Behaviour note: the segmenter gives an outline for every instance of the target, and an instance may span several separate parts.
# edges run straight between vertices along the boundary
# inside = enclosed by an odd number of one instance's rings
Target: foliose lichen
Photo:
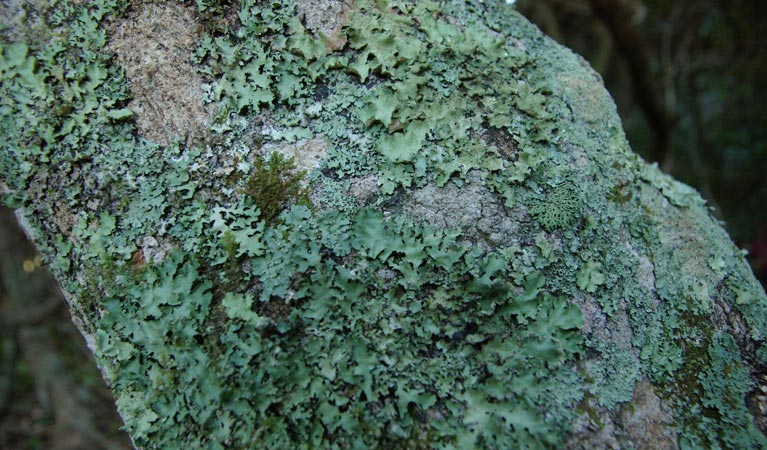
[[[581,59],[555,45],[500,1],[357,1],[345,8],[334,39],[319,39],[298,18],[313,2],[197,1],[204,35],[193,58],[210,83],[209,98],[220,110],[204,141],[157,145],[138,135],[127,102],[131,94],[122,71],[106,53],[106,25],[140,2],[100,1],[54,3],[46,42],[3,43],[0,53],[0,131],[8,143],[0,158],[6,201],[24,210],[41,237],[38,243],[65,290],[84,300],[72,304],[111,384],[134,441],[143,447],[280,448],[559,448],[579,440],[571,425],[583,414],[596,426],[619,423],[640,383],[651,386],[673,414],[681,448],[761,448],[767,444],[744,400],[755,387],[750,374],[766,369],[763,347],[767,300],[743,260],[697,194],[631,155],[613,106]],[[460,222],[460,229],[423,222],[434,210],[418,200],[418,192],[446,201],[462,188],[491,197],[486,203],[510,237],[483,223]],[[328,144],[327,158],[303,178],[279,152],[261,151],[321,137]],[[375,183],[364,196],[354,197],[349,191],[364,180]],[[458,194],[450,210],[466,207]],[[301,202],[305,181],[311,202]],[[149,254],[148,242],[164,250]],[[224,26],[211,18],[225,14]]]

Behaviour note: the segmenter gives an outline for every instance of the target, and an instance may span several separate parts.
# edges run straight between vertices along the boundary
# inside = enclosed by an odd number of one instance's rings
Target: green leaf
[[[364,209],[356,216],[351,244],[354,249],[362,252],[370,258],[385,260],[392,253],[388,240],[391,234],[387,228],[382,214],[380,212],[368,209]]]
[[[6,44],[2,46],[2,59],[0,59],[0,70],[6,70],[21,65],[26,60],[28,52],[28,45],[18,42],[16,43]]]
[[[125,420],[131,426],[132,432],[142,435],[147,435],[151,430],[155,422],[160,418],[143,399],[144,395],[130,391],[126,391],[119,394],[116,399],[118,409]]]
[[[279,94],[280,99],[287,99],[293,97],[296,93],[300,91],[302,86],[302,79],[299,77],[289,73],[283,73],[280,77],[277,86],[277,90]]]
[[[371,52],[363,52],[355,58],[353,62],[349,64],[347,68],[349,72],[358,75],[362,83],[366,82],[366,81],[371,69],[370,64],[367,59]]]
[[[357,364],[353,372],[354,375],[362,378],[361,388],[366,395],[369,401],[374,401],[377,397],[373,392],[372,388],[374,371],[380,366],[379,360],[375,352],[370,352],[366,344],[356,339],[352,344],[352,358]]]
[[[536,316],[539,306],[538,298],[540,290],[545,282],[544,276],[539,272],[533,272],[525,279],[523,292],[515,296],[512,303],[505,310],[515,315],[524,323],[528,320],[532,319]]]
[[[580,310],[577,306],[569,304],[564,299],[557,299],[553,304],[552,308],[549,310],[547,319],[540,319],[548,325],[549,327],[562,330],[579,330],[583,328],[584,324],[583,316]]]
[[[394,92],[390,88],[385,88],[379,90],[375,96],[368,101],[364,108],[360,111],[359,116],[363,123],[368,126],[377,121],[387,127],[392,123],[392,115],[396,109],[399,103]]]

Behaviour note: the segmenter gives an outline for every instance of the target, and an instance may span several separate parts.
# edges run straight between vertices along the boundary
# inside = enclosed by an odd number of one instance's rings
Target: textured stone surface
[[[149,3],[137,2],[126,18],[115,22],[110,31],[110,38],[106,50],[115,54],[118,63],[125,69],[133,98],[129,105],[136,115],[136,125],[140,133],[146,138],[165,145],[175,140],[191,140],[203,138],[213,109],[203,103],[203,78],[191,63],[190,56],[198,40],[199,26],[194,18],[195,9],[172,2]]]
[[[208,18],[197,26],[191,6],[133,1],[126,10],[101,1],[60,12],[73,39],[55,42],[64,49],[50,56],[37,44],[4,46],[2,131],[10,147],[0,158],[7,201],[15,205],[68,295],[76,319],[98,358],[137,445],[145,447],[386,448],[764,448],[767,299],[742,257],[698,194],[631,154],[611,99],[585,61],[548,39],[501,1],[354,1],[199,2],[227,19],[221,25]],[[266,221],[258,208],[277,198],[282,213]],[[280,192],[299,192],[297,182],[311,191],[285,202]],[[275,151],[295,158],[294,164],[270,157]],[[149,116],[148,104],[171,115]],[[146,39],[146,59],[135,49]]]

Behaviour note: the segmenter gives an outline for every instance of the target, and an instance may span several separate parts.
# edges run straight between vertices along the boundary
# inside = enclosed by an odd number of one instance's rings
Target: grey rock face
[[[197,2],[199,7],[222,12],[222,21],[203,20],[184,5],[134,2],[125,10],[98,2],[62,10],[63,30],[79,39],[41,36],[63,49],[51,56],[39,42],[3,46],[1,128],[10,150],[0,154],[4,190],[52,266],[118,400],[118,406],[138,446],[236,448],[764,448],[767,299],[741,256],[698,194],[631,154],[612,102],[595,74],[582,59],[554,43],[501,1],[352,2],[321,1],[243,2],[237,12],[226,2]],[[142,32],[137,25],[158,23],[149,11],[159,11],[180,45],[165,49],[162,32]],[[169,123],[132,104],[146,95],[173,115]],[[141,61],[130,44],[143,38],[157,60]],[[193,98],[204,77],[208,106]],[[166,82],[191,70],[181,90]],[[156,66],[159,80],[137,76]],[[199,34],[188,25],[199,18]]]

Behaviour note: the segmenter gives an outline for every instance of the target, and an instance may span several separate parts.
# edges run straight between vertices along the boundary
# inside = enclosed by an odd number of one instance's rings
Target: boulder
[[[137,448],[529,448],[612,449],[765,448],[767,298],[744,259],[698,194],[632,154],[612,102],[597,74],[578,56],[549,39],[502,1],[352,1],[331,0],[152,2],[115,0],[61,1],[48,5],[23,0],[3,6],[2,17],[35,16],[35,33],[6,27],[0,60],[0,175],[6,203],[11,204],[63,289],[75,320],[97,358]]]

